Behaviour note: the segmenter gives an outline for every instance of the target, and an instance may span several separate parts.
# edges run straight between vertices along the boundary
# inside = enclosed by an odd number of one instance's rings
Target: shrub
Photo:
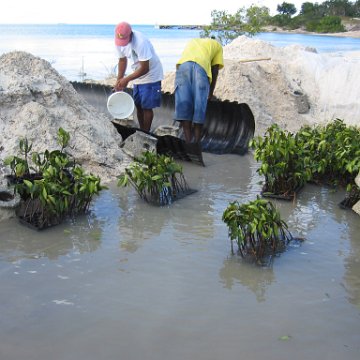
[[[341,18],[337,16],[325,16],[320,18],[311,20],[306,23],[306,30],[312,32],[325,33],[329,33],[344,32],[345,30],[344,26],[342,25]]]
[[[265,177],[264,195],[269,194],[274,194],[283,196],[294,195],[297,189],[304,185],[306,181],[310,179],[311,173],[307,166],[306,159],[304,160],[302,149],[298,145],[294,136],[290,133],[280,129],[278,125],[275,124],[267,129],[264,137],[259,136],[255,138],[250,142],[250,146],[255,150],[254,156],[256,160],[261,162],[261,165],[257,172]]]
[[[344,187],[346,190],[345,200],[341,203],[343,207],[352,207],[360,198],[359,190],[355,183],[355,178],[360,170],[360,129],[354,126],[347,126],[342,119],[337,119],[325,125],[318,125],[314,127],[305,126],[300,129],[296,136],[296,140],[298,144],[303,150],[303,156],[307,159],[307,163],[311,172],[311,181],[320,184],[330,185],[335,187],[340,186]]]
[[[341,18],[338,16],[326,16],[322,18],[321,18],[316,28],[316,31],[320,33],[327,33],[344,32],[345,30],[344,26],[342,25]]]
[[[172,157],[165,155],[159,155],[153,152],[146,151],[125,169],[125,173],[118,178],[118,185],[126,187],[129,183],[135,188],[141,198],[148,202],[151,202],[160,205],[164,205],[169,204],[180,195],[190,191],[182,172],[182,167],[174,161]]]
[[[231,242],[231,250],[234,255],[233,242],[236,242],[238,248],[237,253],[242,257],[263,264],[265,260],[285,250],[287,245],[293,238],[289,231],[286,223],[281,219],[280,214],[271,202],[258,198],[245,204],[241,204],[237,201],[231,202],[223,213],[222,219],[228,227],[228,232]]]
[[[62,149],[52,151],[46,150],[42,153],[33,152],[30,160],[29,156],[32,145],[29,144],[27,139],[21,139],[19,143],[20,151],[24,158],[12,156],[5,160],[5,164],[10,166],[12,171],[11,180],[14,184],[14,191],[20,195],[22,199],[17,214],[22,220],[40,229],[60,223],[66,215],[73,215],[86,212],[94,195],[96,195],[105,187],[101,185],[101,181],[99,177],[86,173],[65,151],[70,139],[69,134],[61,128],[58,131],[58,143]]]
[[[318,183],[325,184],[329,184],[334,186],[341,185],[345,187],[349,184],[353,183],[356,176],[360,170],[360,130],[353,126],[347,126],[343,120],[337,119],[325,125],[318,125],[314,127],[303,126],[296,135],[296,141],[303,150],[303,155],[307,160],[308,167],[311,171],[311,180]]]

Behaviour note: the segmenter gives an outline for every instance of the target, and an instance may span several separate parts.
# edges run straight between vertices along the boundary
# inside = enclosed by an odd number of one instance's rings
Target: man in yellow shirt
[[[207,102],[213,95],[218,75],[218,71],[224,66],[222,45],[215,40],[210,38],[197,38],[191,40],[186,46],[179,61],[176,65],[175,92],[175,120],[181,122],[184,134],[185,141],[189,143],[193,141],[199,143],[201,139],[202,128],[205,121]]]

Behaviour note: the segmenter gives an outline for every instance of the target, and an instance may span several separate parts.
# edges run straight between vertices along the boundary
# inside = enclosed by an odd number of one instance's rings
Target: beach
[[[358,38],[360,38],[360,31],[345,31],[347,32],[334,33],[320,34],[320,35],[325,36],[343,37]],[[308,33],[310,34],[317,35],[315,34],[319,35],[318,33]]]
[[[360,38],[360,30],[351,30],[342,32],[334,33],[323,33],[311,32],[299,29],[291,30],[285,30],[281,28],[277,27],[272,27],[268,26],[270,27],[265,27],[265,31],[276,33],[289,34],[300,34],[311,35],[322,36],[341,37],[356,38]]]
[[[180,162],[189,185],[195,192],[167,206],[154,206],[142,200],[133,188],[122,188],[117,185],[118,177],[133,159],[123,151],[123,139],[115,129],[109,116],[79,94],[66,76],[55,68],[52,62],[26,51],[11,51],[0,55],[0,191],[10,191],[4,177],[10,170],[3,162],[8,156],[19,155],[19,140],[26,137],[36,151],[58,149],[57,131],[61,127],[71,134],[67,151],[85,170],[99,176],[107,187],[93,200],[88,213],[64,220],[61,224],[38,232],[20,223],[12,210],[0,213],[0,265],[1,297],[0,360],[97,360],[101,359],[152,360],[211,360],[245,358],[255,360],[302,359],[353,360],[359,355],[360,268],[359,217],[355,212],[338,207],[346,191],[308,183],[293,201],[272,199],[289,229],[302,242],[292,244],[268,266],[259,266],[248,262],[232,251],[228,230],[222,219],[223,212],[230,202],[247,203],[261,195],[263,177],[257,171],[260,165],[250,151],[244,155],[203,153],[205,166],[186,161]],[[321,124],[339,116],[348,124],[359,125],[359,51],[317,52],[315,48],[296,44],[278,47],[258,38],[239,37],[224,48],[225,66],[220,72],[215,96],[221,100],[248,104],[254,116],[256,135],[262,135],[269,125],[276,123],[291,132],[305,124]],[[163,91],[173,92],[174,72],[168,71],[162,84]]]
[[[262,135],[270,125],[276,123],[286,130],[294,132],[304,125],[323,124],[336,118],[343,119],[346,124],[359,126],[360,106],[358,100],[360,96],[360,52],[318,53],[316,49],[298,45],[279,47],[259,39],[241,36],[224,48],[225,67],[220,71],[214,94],[217,99],[247,103],[255,117],[255,135]],[[121,171],[123,160],[127,158],[117,144],[119,135],[107,120],[105,114],[99,114],[75,93],[67,79],[58,73],[49,62],[25,52],[12,52],[1,56],[0,69],[1,69],[0,82],[2,100],[1,131],[3,135],[0,146],[4,149],[0,155],[2,160],[17,150],[17,137],[26,135],[31,140],[38,139],[38,133],[46,132],[45,143],[40,142],[39,147],[52,144],[56,138],[56,123],[73,130],[75,139],[77,155],[88,168],[102,176],[106,179]],[[174,71],[167,72],[162,84],[162,91],[172,93],[174,89]],[[106,83],[115,84],[113,78]],[[98,166],[103,163],[110,165],[106,167]],[[31,103],[32,94],[37,94]],[[99,124],[99,117],[104,119]],[[82,129],[80,134],[76,129]]]

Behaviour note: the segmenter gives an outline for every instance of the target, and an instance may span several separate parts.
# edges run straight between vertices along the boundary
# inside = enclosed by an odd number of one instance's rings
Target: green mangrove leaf
[[[292,337],[289,335],[283,335],[284,336],[280,336],[278,339],[278,340],[283,341],[287,341],[291,339]]]

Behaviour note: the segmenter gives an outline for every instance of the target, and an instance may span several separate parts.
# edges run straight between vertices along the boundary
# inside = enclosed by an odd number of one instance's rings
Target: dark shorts
[[[161,81],[157,81],[159,82],[144,84],[140,84],[134,85],[133,90],[133,98],[136,106],[145,109],[152,109],[158,107],[160,107],[161,103]]]
[[[175,120],[180,121],[186,120],[199,124],[204,124],[205,120],[207,104],[210,87],[209,79],[205,71],[201,66],[194,62],[185,62],[179,66],[176,72],[175,87]]]

